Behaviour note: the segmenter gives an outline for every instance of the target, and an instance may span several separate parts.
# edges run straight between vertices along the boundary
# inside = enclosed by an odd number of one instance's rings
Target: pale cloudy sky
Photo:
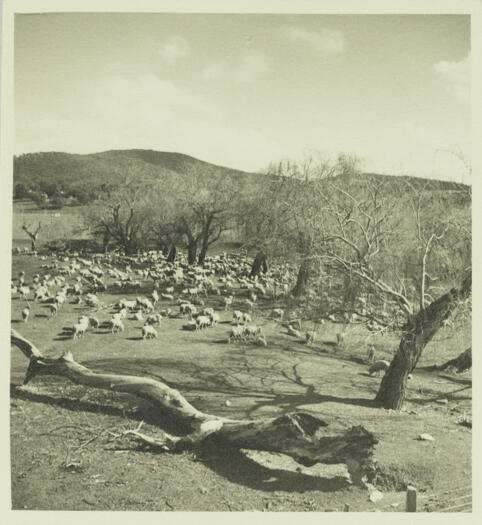
[[[365,161],[365,169],[392,174],[400,173],[468,181],[466,168],[458,155],[470,162],[470,17],[457,15],[233,15],[93,14],[15,15],[15,68],[16,154],[41,151],[85,153],[124,148],[144,148],[185,153],[218,164],[248,170],[260,170],[276,159],[299,158],[315,149],[331,156],[341,151],[359,154]]]

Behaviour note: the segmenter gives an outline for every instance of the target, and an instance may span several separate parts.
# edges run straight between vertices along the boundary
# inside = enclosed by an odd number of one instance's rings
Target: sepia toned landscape
[[[472,512],[472,215],[469,100],[470,16],[460,15],[198,15],[104,13],[16,15],[16,141],[13,170],[10,409],[11,496],[13,510],[417,512]]]

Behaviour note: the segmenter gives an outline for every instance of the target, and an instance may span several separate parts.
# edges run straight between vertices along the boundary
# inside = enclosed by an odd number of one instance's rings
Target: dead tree
[[[341,187],[334,183],[315,185],[312,190],[317,192],[320,201],[319,242],[317,253],[332,277],[341,281],[348,278],[357,291],[356,296],[347,304],[340,296],[339,309],[381,326],[401,328],[402,334],[399,348],[380,386],[375,401],[385,408],[400,409],[404,402],[407,377],[416,366],[423,350],[460,302],[465,301],[471,293],[471,276],[469,264],[470,231],[451,221],[449,214],[450,201],[446,202],[443,215],[436,212],[440,204],[426,188],[415,188],[407,183],[398,187],[395,182],[358,179]],[[437,289],[433,284],[436,279],[431,270],[440,270],[440,260],[453,252],[453,245],[459,246],[462,255],[457,263],[452,260],[444,266],[453,265],[452,280],[464,275],[462,285],[436,297]],[[405,258],[410,257],[410,272],[403,274]],[[412,208],[413,217],[406,213]],[[437,199],[445,198],[439,192]]]
[[[131,394],[149,402],[165,417],[174,422],[177,428],[186,429],[186,435],[179,436],[162,432],[161,437],[150,437],[134,429],[125,433],[158,450],[164,452],[199,446],[207,439],[214,440],[228,447],[259,450],[282,453],[290,456],[300,463],[306,465],[343,463],[347,465],[353,482],[358,483],[368,474],[374,471],[373,452],[378,439],[362,426],[340,428],[339,420],[331,423],[304,412],[297,412],[279,417],[254,420],[238,420],[221,417],[201,412],[188,402],[180,392],[157,380],[144,377],[95,372],[74,361],[71,353],[67,353],[56,359],[46,358],[34,345],[12,328],[11,333],[11,343],[20,349],[30,361],[25,377],[24,385],[38,376],[61,376],[75,383],[90,387]]]
[[[42,226],[40,221],[35,231],[31,231],[30,226],[24,223],[22,227],[23,230],[27,233],[30,238],[31,242],[31,250],[32,252],[36,251],[36,243]]]

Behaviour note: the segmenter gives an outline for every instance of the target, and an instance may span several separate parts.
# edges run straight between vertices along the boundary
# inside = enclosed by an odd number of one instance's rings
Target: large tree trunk
[[[198,263],[200,266],[204,265],[205,260],[208,250],[209,244],[208,246],[207,242],[203,242],[199,255],[198,259]]]
[[[11,340],[30,360],[24,383],[31,381],[34,377],[42,375],[62,376],[77,384],[131,394],[150,402],[165,416],[188,431],[187,435],[176,436],[163,432],[161,438],[149,437],[135,430],[126,433],[165,452],[201,444],[206,438],[218,440],[225,446],[283,453],[306,465],[312,465],[319,462],[328,464],[345,463],[354,481],[360,483],[364,474],[374,471],[373,454],[377,440],[374,435],[361,426],[347,428],[340,424],[339,417],[332,425],[307,413],[299,412],[274,418],[267,418],[256,420],[235,420],[204,413],[196,409],[176,390],[159,381],[150,378],[94,372],[74,361],[72,355],[68,353],[57,359],[44,358],[36,347],[12,328]]]
[[[170,248],[167,257],[167,262],[173,263],[175,261],[177,253],[177,249],[175,244],[173,243]]]
[[[397,352],[381,382],[379,390],[375,399],[376,403],[387,409],[400,410],[404,404],[407,378],[416,366],[424,348],[442,326],[442,322],[450,316],[460,300],[466,299],[471,293],[471,273],[465,279],[460,288],[451,290],[430,304],[427,308],[420,310],[417,314],[410,317],[403,329],[403,335]]]
[[[195,265],[196,263],[197,247],[197,243],[191,241],[188,245],[188,264],[191,265]]]
[[[310,275],[310,262],[308,259],[304,259],[301,263],[298,274],[296,284],[291,293],[296,297],[298,297],[305,294],[307,289]]]
[[[261,273],[261,272],[266,273],[268,270],[267,257],[262,251],[258,251],[252,264],[250,275],[250,277],[255,277]]]

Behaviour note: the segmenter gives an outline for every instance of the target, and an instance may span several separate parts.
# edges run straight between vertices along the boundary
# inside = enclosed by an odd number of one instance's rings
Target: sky
[[[249,171],[262,171],[272,162],[289,159],[299,160],[314,153],[330,157],[342,152],[359,155],[365,170],[390,174],[403,174],[471,182],[467,167],[470,163],[470,17],[465,15],[301,15],[64,13],[60,14],[17,14],[15,20],[15,154],[52,150],[87,154],[111,149],[140,148],[179,152],[221,165]]]

